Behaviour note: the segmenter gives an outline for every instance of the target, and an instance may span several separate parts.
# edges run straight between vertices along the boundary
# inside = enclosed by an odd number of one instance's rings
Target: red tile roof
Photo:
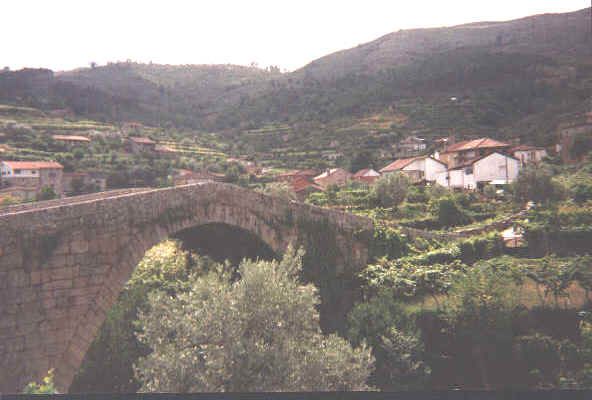
[[[73,135],[54,135],[52,136],[54,140],[68,141],[83,142],[88,142],[92,141],[88,138],[83,136]]]
[[[311,169],[307,169],[305,170],[294,170],[285,172],[276,176],[276,178],[299,177],[297,176],[309,177],[313,177],[317,175],[319,173],[316,171]]]
[[[129,139],[136,143],[143,144],[154,144],[157,142],[155,142],[149,138],[145,137],[130,137]]]
[[[309,181],[307,178],[301,176],[296,178],[291,182],[292,190],[293,188],[294,192],[298,193],[309,188],[309,187],[320,191],[321,191],[325,190],[320,186],[314,183]]]
[[[341,173],[347,176],[351,176],[351,174],[347,171],[341,168],[334,168],[325,171],[319,175],[313,178],[316,180],[319,179],[323,179],[333,175],[337,173]]]
[[[382,173],[395,171],[403,169],[414,161],[415,161],[424,157],[414,157],[412,158],[398,159],[386,166],[379,171]]]
[[[12,169],[27,169],[31,170],[42,169],[63,169],[62,165],[56,162],[52,161],[3,161],[3,163],[7,165]]]
[[[378,177],[380,174],[373,169],[369,168],[364,169],[360,170],[353,175],[354,178],[359,178],[368,176],[371,177]]]
[[[478,139],[459,142],[451,145],[446,148],[445,153],[456,152],[481,148],[498,148],[509,147],[509,144],[492,139],[488,138],[482,138]]]
[[[468,160],[460,164],[456,165],[452,168],[449,169],[459,169],[467,167],[472,165],[479,161],[480,161],[495,154],[497,154],[501,155],[510,159],[513,159],[518,161],[518,159],[510,155],[499,152],[494,152],[490,154],[488,154],[483,156]]]

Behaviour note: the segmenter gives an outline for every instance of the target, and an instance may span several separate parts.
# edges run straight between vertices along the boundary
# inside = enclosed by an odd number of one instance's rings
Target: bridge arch
[[[366,263],[368,238],[373,225],[368,219],[271,197],[231,185],[208,183],[171,188],[109,194],[57,202],[52,202],[0,212],[0,226],[3,232],[0,236],[0,392],[17,392],[30,380],[39,380],[51,368],[55,368],[56,384],[61,391],[67,390],[102,322],[135,268],[148,249],[168,238],[197,227],[218,224],[235,227],[259,238],[277,254],[281,254],[289,244],[322,246],[322,265],[305,266],[305,276],[321,286],[322,306],[340,315],[345,313],[355,298],[353,293],[323,298],[323,288],[334,285],[344,290],[353,290],[356,273]]]

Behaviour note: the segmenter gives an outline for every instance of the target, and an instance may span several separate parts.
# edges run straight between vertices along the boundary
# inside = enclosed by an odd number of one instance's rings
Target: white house
[[[401,159],[395,161],[380,170],[380,173],[385,174],[396,172],[402,172],[406,174],[415,182],[422,182],[420,181],[432,182],[436,181],[437,174],[446,171],[447,167],[444,163],[428,156],[420,156],[411,158]]]
[[[520,145],[511,149],[510,153],[521,162],[522,166],[531,163],[537,163],[541,162],[543,158],[547,157],[547,152],[544,148],[525,145]]]
[[[452,188],[467,189],[476,189],[494,181],[498,183],[511,183],[517,178],[521,165],[519,160],[514,157],[497,152],[482,157],[468,162],[463,165],[457,166],[446,171],[438,173],[436,179],[436,183],[440,185]]]

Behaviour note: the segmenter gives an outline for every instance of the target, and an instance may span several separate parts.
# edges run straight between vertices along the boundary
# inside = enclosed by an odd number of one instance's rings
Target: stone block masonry
[[[336,287],[351,288],[357,273],[367,262],[368,243],[373,227],[369,219],[268,196],[235,186],[221,183],[205,183],[163,189],[120,191],[0,209],[0,393],[19,393],[29,381],[40,381],[50,368],[55,368],[56,385],[61,392],[66,392],[105,316],[146,251],[157,243],[183,230],[211,223],[221,223],[240,228],[258,236],[275,252],[281,254],[289,244],[299,245],[317,241],[314,230],[316,225],[330,228],[331,240],[322,242],[331,247],[320,250],[332,256],[333,271],[329,278],[320,271],[307,271],[315,283],[331,278]],[[344,314],[353,303],[352,292],[324,300],[323,309]]]

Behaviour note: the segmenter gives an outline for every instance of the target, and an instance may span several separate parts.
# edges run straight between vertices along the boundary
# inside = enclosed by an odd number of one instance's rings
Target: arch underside
[[[239,264],[243,259],[257,259],[268,260],[277,259],[279,255],[270,248],[265,242],[255,235],[243,229],[220,223],[209,223],[182,230],[170,237],[180,241],[184,250],[192,251],[200,255],[208,256],[215,261],[220,263],[228,261],[235,266]]]

